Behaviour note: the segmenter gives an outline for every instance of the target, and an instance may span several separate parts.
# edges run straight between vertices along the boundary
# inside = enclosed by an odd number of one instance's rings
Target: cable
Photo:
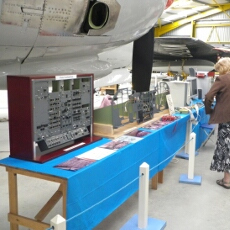
[[[197,122],[192,129],[191,134],[197,126],[198,126],[199,122]]]

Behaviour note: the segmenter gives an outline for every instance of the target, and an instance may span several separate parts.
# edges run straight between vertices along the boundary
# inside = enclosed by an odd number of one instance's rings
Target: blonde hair
[[[228,57],[223,57],[225,58],[221,58],[214,66],[215,70],[219,72],[220,75],[223,75],[227,73],[230,73],[230,58]]]

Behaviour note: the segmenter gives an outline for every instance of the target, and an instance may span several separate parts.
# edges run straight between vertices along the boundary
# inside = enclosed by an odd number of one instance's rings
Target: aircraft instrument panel
[[[58,76],[8,76],[7,80],[8,86],[9,119],[10,139],[10,156],[35,161],[42,162],[63,154],[74,148],[92,141],[93,115],[93,75],[62,75]]]

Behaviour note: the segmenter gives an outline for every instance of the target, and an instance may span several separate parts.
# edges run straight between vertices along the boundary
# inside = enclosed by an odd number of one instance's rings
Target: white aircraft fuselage
[[[0,10],[1,14],[0,19],[0,89],[6,89],[6,76],[11,75],[34,74],[57,74],[80,73],[93,73],[96,78],[109,74],[113,68],[113,61],[107,57],[103,60],[98,59],[98,54],[105,52],[113,48],[127,44],[139,38],[148,32],[154,25],[162,13],[168,1],[164,0],[101,0],[96,1],[84,0],[35,0],[31,1],[27,0],[0,0]],[[126,64],[123,59],[121,65],[125,66]]]

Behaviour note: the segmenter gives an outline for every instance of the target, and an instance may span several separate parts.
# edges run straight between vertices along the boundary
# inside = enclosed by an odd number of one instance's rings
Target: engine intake
[[[89,5],[88,11],[86,15],[85,20],[82,27],[82,32],[87,34],[88,35],[96,36],[101,35],[111,30],[115,27],[118,17],[120,10],[120,6],[117,2],[116,0],[110,1],[112,0],[99,0],[97,1],[91,1]]]
[[[109,14],[109,9],[107,5],[103,3],[97,2],[90,8],[88,19],[88,22],[91,29],[95,29],[97,30],[103,28],[104,26],[107,22]]]

